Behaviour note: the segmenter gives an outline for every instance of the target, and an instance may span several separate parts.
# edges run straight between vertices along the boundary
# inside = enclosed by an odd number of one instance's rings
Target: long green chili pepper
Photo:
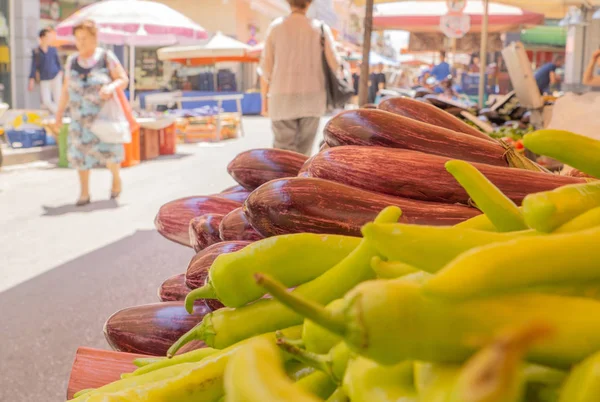
[[[74,392],[73,399],[78,398],[78,397],[88,393],[95,390],[95,388],[86,388],[88,389],[83,389],[75,393]]]
[[[193,340],[202,340],[209,346],[220,349],[252,336],[303,323],[303,318],[275,300],[260,300],[251,304],[237,309],[223,308],[206,315],[202,322],[181,337],[168,351],[168,356],[173,356],[183,345]],[[309,297],[319,303],[326,304],[341,297],[360,282],[373,278],[374,274],[370,267],[371,258],[377,254],[369,242],[363,239],[357,248],[335,266],[316,279],[300,286],[295,289],[295,293],[304,297]],[[392,222],[397,221],[401,214],[400,208],[395,207],[387,207],[375,218],[378,223]]]
[[[133,364],[138,368],[146,366],[167,359],[165,356],[153,356],[155,357],[141,358],[137,358],[133,360]]]
[[[533,228],[541,232],[549,233],[578,216],[594,208],[600,207],[600,180],[588,183],[567,185],[554,190],[527,195],[523,200],[522,207],[525,220],[529,227]]]
[[[227,402],[265,402],[269,401],[290,402],[317,402],[321,399],[297,386],[287,376],[283,368],[283,363],[278,350],[273,344],[265,340],[258,338],[247,343],[230,359],[225,372],[225,393]]]
[[[371,267],[375,273],[378,278],[383,279],[393,279],[401,277],[410,274],[422,272],[415,268],[410,265],[401,262],[393,261],[384,261],[378,256],[374,256],[371,261]]]
[[[547,129],[542,129],[524,136],[523,143],[526,148],[537,154],[548,156],[595,177],[600,178],[600,166],[598,154],[600,156],[600,141],[570,132],[561,130]]]
[[[196,367],[203,367],[208,366],[207,375],[214,373],[213,367],[217,366],[223,369],[220,376],[211,377],[217,387],[219,385],[222,393],[222,376],[226,362],[246,342],[240,342],[203,359],[199,362],[193,363],[184,363],[159,369],[142,375],[125,378],[106,385],[89,392],[73,400],[77,402],[92,402],[88,399],[95,395],[104,395],[116,393],[133,389],[139,389],[150,384],[159,383],[184,374],[195,375],[195,370],[192,374],[191,370]],[[282,332],[285,336],[293,339],[301,336],[302,329],[301,325],[283,330]],[[275,345],[276,340],[274,332],[259,336],[271,342]]]
[[[515,203],[505,195],[490,181],[478,170],[474,166],[467,162],[459,160],[447,161],[445,165],[446,170],[453,176],[466,191],[477,206],[490,220],[500,232],[507,232],[518,231],[528,229],[521,212]]]
[[[571,298],[552,295],[525,293],[451,303],[437,298],[426,297],[419,286],[401,279],[391,280],[374,280],[359,284],[344,297],[347,305],[335,310],[327,310],[320,305],[288,291],[271,278],[258,274],[257,279],[272,295],[290,308],[330,330],[343,336],[344,340],[354,352],[383,364],[394,364],[407,359],[445,363],[462,362],[474,352],[473,339],[491,339],[500,330],[533,322],[542,322],[557,330],[551,338],[533,347],[528,355],[528,361],[554,367],[563,368],[580,361],[600,348],[600,302],[581,298]]]
[[[391,224],[368,223],[361,229],[366,240],[370,240],[379,253],[389,260],[401,262],[430,273],[435,273],[459,255],[468,250],[493,243],[504,242],[520,237],[526,237],[537,236],[535,231],[526,231],[506,233],[488,232],[469,229],[462,229],[454,227],[442,227],[402,224],[395,223]]]
[[[341,341],[341,337],[339,335],[335,334],[307,319],[304,320],[302,338],[304,347],[307,351],[319,354],[323,354],[327,353],[336,345]],[[333,301],[326,306],[327,309],[336,309],[344,305],[343,299],[338,299]],[[290,344],[294,343],[287,340]]]
[[[259,299],[264,295],[264,290],[257,286],[253,279],[253,274],[260,271],[269,273],[289,287],[297,286],[314,279],[338,263],[357,247],[361,239],[356,237],[337,235],[298,233],[272,237],[257,241],[236,252],[221,255],[212,263],[206,285],[189,293],[186,298],[186,307],[191,313],[195,300],[203,298],[217,299],[227,307],[240,307]]]
[[[414,387],[413,370],[413,362],[409,361],[402,362],[391,366],[382,366],[371,360],[361,357],[356,357],[349,362],[346,374],[344,377],[343,388],[349,399],[353,402],[394,402],[398,401],[409,402],[418,402],[419,398]]]
[[[349,400],[345,392],[342,387],[338,387],[331,395],[326,401],[327,402],[349,402]]]
[[[472,229],[476,230],[494,232],[498,232],[498,230],[490,220],[485,214],[481,214],[462,222],[455,225],[453,227],[464,229]]]
[[[351,355],[351,351],[343,341],[339,343],[331,349],[329,353],[325,354],[319,354],[310,352],[286,342],[284,338],[278,337],[277,342],[278,346],[296,359],[329,375],[333,381],[339,384],[342,382],[347,365]]]
[[[574,218],[556,229],[553,233],[567,233],[574,232],[600,226],[600,206],[588,211]]]
[[[524,390],[524,380],[521,374],[523,356],[533,345],[548,337],[554,331],[549,327],[542,324],[533,324],[505,333],[488,346],[483,348],[467,361],[457,378],[457,401],[473,402],[499,402],[520,401]]]
[[[125,378],[133,376],[137,376],[163,368],[183,363],[199,362],[206,357],[219,352],[219,350],[206,347],[175,356],[170,359],[165,358],[139,368],[131,373],[122,374],[121,378]]]
[[[561,391],[559,402],[597,402],[600,394],[600,351],[589,357],[574,368],[569,375]]]
[[[424,285],[424,290],[433,295],[451,298],[466,298],[491,295],[489,294],[512,292],[534,286],[557,285],[561,287],[574,284],[584,284],[590,281],[600,281],[600,226],[592,229],[572,233],[542,236],[534,238],[521,238],[502,243],[493,244],[466,252],[447,265]]]
[[[297,381],[296,384],[298,387],[322,399],[327,399],[333,394],[336,389],[336,384],[331,380],[330,376],[323,372],[317,370],[311,374]]]

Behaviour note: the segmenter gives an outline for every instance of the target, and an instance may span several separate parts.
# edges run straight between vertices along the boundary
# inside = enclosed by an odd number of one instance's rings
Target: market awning
[[[406,1],[379,5],[373,19],[375,29],[387,30],[396,29],[414,32],[439,32],[440,18],[448,12],[447,1]],[[544,20],[544,15],[528,11],[517,7],[500,4],[493,2],[489,4],[489,32],[504,32],[519,28],[525,25],[527,26],[542,24]],[[468,0],[464,13],[471,17],[471,28],[469,32],[481,32],[484,9],[482,1]]]
[[[554,26],[539,26],[529,29],[523,30],[521,34],[521,40],[525,45],[538,46],[550,46],[562,48],[566,47],[567,35],[567,31],[564,27]]]
[[[191,66],[213,64],[220,62],[258,62],[258,55],[251,46],[236,40],[218,32],[206,45],[184,46],[172,46],[159,49],[157,53],[159,60],[167,60]]]
[[[544,14],[546,18],[555,19],[563,18],[567,12],[570,6],[600,7],[600,0],[496,0],[495,3],[524,8],[532,12]],[[403,0],[374,0],[375,4],[392,3]],[[354,5],[364,6],[367,0],[354,0]],[[427,0],[416,0],[420,2]]]

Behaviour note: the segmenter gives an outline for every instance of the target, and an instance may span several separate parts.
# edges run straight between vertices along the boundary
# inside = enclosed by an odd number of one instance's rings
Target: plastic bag
[[[89,129],[103,142],[106,143],[127,143],[131,142],[131,130],[129,122],[124,113],[116,93],[112,97],[112,98],[106,101]]]
[[[582,95],[578,95],[573,93],[568,93],[555,101],[553,108],[551,121],[548,128],[555,129],[566,130],[595,139],[600,140],[600,93],[594,92],[590,92]]]

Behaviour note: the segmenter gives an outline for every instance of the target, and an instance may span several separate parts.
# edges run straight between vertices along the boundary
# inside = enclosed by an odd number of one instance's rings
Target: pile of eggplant
[[[238,154],[228,166],[228,172],[238,184],[217,194],[188,196],[164,204],[156,214],[155,225],[159,233],[169,240],[194,249],[195,253],[184,273],[166,279],[157,291],[161,303],[128,308],[115,313],[105,324],[104,332],[109,344],[116,350],[153,355],[164,355],[171,344],[201,320],[209,312],[223,307],[217,300],[197,301],[192,316],[185,311],[183,301],[189,292],[204,285],[212,263],[219,255],[239,250],[255,241],[276,235],[307,232],[311,233],[361,236],[360,229],[387,206],[398,206],[403,211],[400,222],[428,225],[454,225],[481,214],[465,191],[444,167],[451,158],[469,161],[506,195],[519,205],[526,195],[554,189],[565,185],[585,182],[585,178],[554,175],[537,168],[534,164],[518,163],[511,159],[505,145],[487,136],[450,114],[429,104],[406,98],[390,98],[381,103],[378,109],[367,108],[342,112],[330,120],[324,130],[325,143],[319,153],[310,158],[291,151],[275,149],[254,149]],[[183,351],[204,346],[198,342],[187,346]]]

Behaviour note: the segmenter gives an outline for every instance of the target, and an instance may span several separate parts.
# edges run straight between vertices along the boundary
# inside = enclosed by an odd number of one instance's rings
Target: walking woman
[[[90,129],[105,101],[111,98],[116,90],[125,88],[128,84],[128,78],[123,68],[113,53],[98,47],[97,28],[93,21],[87,20],[74,27],[73,32],[78,52],[68,58],[65,68],[65,79],[56,117],[57,124],[61,124],[65,109],[69,107],[71,118],[68,141],[69,141],[68,154],[70,166],[78,170],[81,192],[76,206],[90,204],[89,181],[90,169],[105,165],[112,173],[111,199],[118,197],[121,191],[120,164],[124,157],[124,149],[122,144],[103,143]]]
[[[340,64],[334,46],[333,38],[329,27],[318,21],[308,18],[306,14],[312,0],[287,0],[291,7],[291,15],[275,20],[268,30],[260,66],[263,113],[271,118],[274,137],[274,148],[286,149],[310,155],[320,122],[320,117],[325,114],[327,105],[324,71],[322,61],[323,48],[321,44],[323,37],[326,60],[332,71],[340,71]]]

